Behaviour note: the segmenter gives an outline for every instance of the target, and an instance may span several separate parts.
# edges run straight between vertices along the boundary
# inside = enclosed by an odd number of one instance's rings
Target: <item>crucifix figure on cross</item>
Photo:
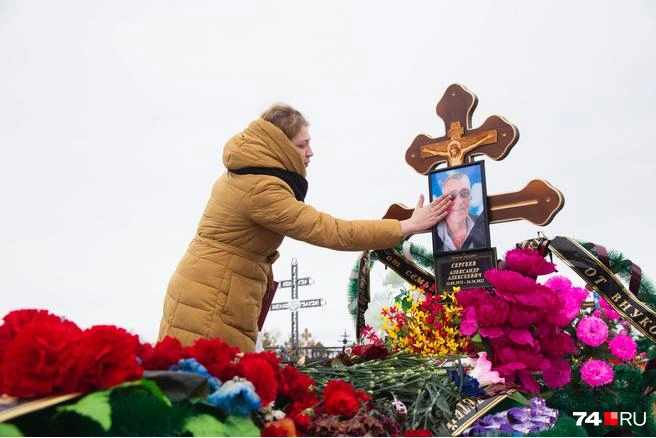
[[[444,121],[446,135],[439,138],[433,138],[422,134],[418,135],[406,151],[406,162],[419,173],[426,174],[440,165],[445,164],[449,167],[471,162],[475,156],[484,155],[498,162],[506,157],[519,138],[519,131],[515,126],[499,115],[490,116],[479,128],[471,129],[471,120],[479,99],[461,84],[451,84],[437,105],[437,114]],[[537,179],[531,181],[520,191],[487,196],[490,224],[519,220],[527,220],[539,226],[548,225],[564,205],[564,198],[561,192],[546,181]],[[384,217],[402,220],[410,217],[413,210],[395,203],[388,210]]]
[[[443,120],[446,134],[436,139],[422,134],[417,136],[406,151],[406,162],[418,172],[429,175],[431,183],[436,182],[438,173],[445,175],[462,172],[463,168],[475,166],[474,156],[485,156],[498,162],[506,157],[519,138],[519,130],[502,116],[495,115],[488,117],[480,127],[474,128],[470,125],[478,100],[476,96],[460,84],[451,84],[436,106],[437,115]],[[476,216],[470,214],[468,221],[474,225],[465,230],[470,238],[474,238],[474,230],[487,230],[487,224],[505,222],[523,219],[540,226],[547,225],[564,206],[564,199],[561,193],[545,180],[531,180],[521,191],[488,196],[483,192],[483,197],[487,202],[486,221],[481,221],[482,215]],[[440,233],[439,224],[433,231],[437,281],[439,288],[453,286],[456,282],[447,282],[450,273],[446,267],[464,264],[460,259],[464,259],[466,250],[456,243],[455,234],[449,234],[454,243],[442,244],[446,231],[452,232],[449,224],[442,226]],[[479,250],[480,257],[476,263],[480,270],[474,274],[469,274],[473,279],[469,287],[474,287],[474,281],[478,281],[486,266],[492,267],[496,264],[494,248],[489,248],[489,238],[486,245],[469,245],[472,251],[465,255],[469,258],[477,257],[472,249]],[[384,217],[402,220],[411,217],[412,210],[396,204],[389,208]],[[461,208],[469,207],[469,203],[462,202]],[[480,185],[485,186],[484,176]],[[431,196],[435,187],[431,184]],[[453,223],[463,225],[455,219]]]
[[[454,84],[448,87],[436,108],[437,115],[444,121],[446,135],[437,139],[424,135],[417,136],[406,152],[406,160],[417,172],[425,174],[442,163],[446,163],[450,166],[460,165],[471,161],[475,156],[484,154],[495,160],[502,160],[517,142],[519,138],[519,131],[515,126],[502,117],[497,115],[490,116],[479,128],[471,128],[472,115],[478,103],[477,97],[460,84]]]
[[[426,175],[442,165],[447,169],[475,164],[474,157],[484,155],[496,161],[506,157],[519,138],[519,130],[504,118],[497,115],[489,116],[481,126],[472,129],[472,116],[478,102],[478,98],[461,84],[453,84],[448,87],[436,108],[437,115],[444,121],[445,135],[436,139],[422,134],[416,137],[405,153],[406,162],[419,173]],[[544,180],[534,179],[519,191],[486,196],[488,209],[487,216],[488,224],[520,220],[527,220],[539,226],[548,225],[564,205],[564,198],[560,191]],[[427,291],[436,290],[440,280],[417,266],[392,248],[384,251],[375,251],[378,260],[398,273],[408,282]],[[358,276],[358,293],[356,301],[356,334],[358,338],[365,324],[364,316],[369,300],[369,252],[364,252],[361,258]],[[383,217],[404,220],[411,217],[413,210],[399,204],[393,204]],[[474,250],[460,254],[456,251],[452,257],[468,257],[474,254]],[[439,276],[441,259],[438,255],[435,260],[436,272]],[[452,256],[444,256],[445,260]]]

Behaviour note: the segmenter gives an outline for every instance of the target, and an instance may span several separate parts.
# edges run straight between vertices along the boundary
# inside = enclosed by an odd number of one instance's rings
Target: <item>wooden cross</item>
[[[502,117],[497,115],[490,116],[479,128],[474,129],[470,127],[473,113],[478,103],[477,97],[463,86],[459,84],[453,84],[448,87],[436,108],[437,115],[444,121],[446,135],[437,139],[424,135],[418,135],[410,146],[406,153],[406,160],[418,173],[425,174],[442,163],[446,163],[450,166],[468,163],[477,155],[486,155],[495,160],[502,160],[517,142],[519,138],[519,132],[515,126]]]
[[[548,225],[564,205],[563,194],[546,181],[538,179],[530,181],[521,191],[488,196],[488,217],[490,223],[500,223],[517,220],[527,220],[535,225],[542,226]],[[398,203],[390,206],[383,218],[390,218],[404,220],[411,217],[413,210]]]
[[[406,160],[417,172],[425,174],[441,164],[446,163],[448,167],[471,162],[476,155],[485,155],[497,161],[505,158],[519,138],[519,131],[515,126],[499,115],[490,116],[479,128],[470,129],[472,115],[478,103],[478,98],[461,84],[451,84],[437,105],[437,114],[443,119],[447,135],[436,139],[423,135],[418,135],[406,152]],[[548,225],[564,205],[564,198],[561,192],[545,180],[531,180],[522,190],[510,193],[488,196],[488,218],[490,223],[498,223],[524,219],[540,226]],[[412,210],[395,203],[387,211],[385,218],[407,219],[412,214]]]
[[[460,84],[450,85],[437,105],[437,114],[444,121],[446,135],[437,139],[424,135],[417,136],[406,152],[406,162],[421,174],[426,174],[440,165],[446,163],[448,167],[470,163],[476,155],[485,155],[497,161],[506,157],[519,138],[519,132],[517,128],[501,116],[495,115],[488,118],[479,128],[471,129],[472,114],[478,103],[477,97]],[[488,222],[498,223],[524,219],[540,226],[548,225],[564,205],[564,198],[561,192],[546,181],[537,179],[531,181],[521,190],[514,192],[488,196]],[[358,338],[364,325],[364,314],[368,305],[368,282],[369,252],[365,252],[361,259],[359,277],[359,291],[357,299],[356,332]],[[410,218],[413,210],[400,204],[393,204],[383,217],[401,220]]]

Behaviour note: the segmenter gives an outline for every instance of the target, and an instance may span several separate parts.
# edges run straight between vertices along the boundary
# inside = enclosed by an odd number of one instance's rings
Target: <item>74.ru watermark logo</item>
[[[646,423],[646,414],[644,411],[641,415],[634,412],[603,412],[603,420],[602,420],[599,412],[593,412],[588,414],[588,412],[573,412],[573,416],[577,418],[576,425],[581,427],[584,423],[598,426],[602,424],[605,426],[644,426]]]

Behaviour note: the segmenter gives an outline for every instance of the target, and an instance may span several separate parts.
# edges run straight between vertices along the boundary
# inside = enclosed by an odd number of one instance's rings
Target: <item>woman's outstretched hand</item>
[[[401,229],[403,236],[429,231],[435,225],[446,217],[453,202],[453,197],[449,194],[444,194],[434,200],[426,206],[424,206],[424,197],[422,193],[419,198],[417,205],[409,219],[400,221]]]

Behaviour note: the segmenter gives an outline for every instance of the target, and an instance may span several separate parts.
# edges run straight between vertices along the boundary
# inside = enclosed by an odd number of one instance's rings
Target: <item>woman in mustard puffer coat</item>
[[[424,207],[422,195],[411,218],[403,221],[392,219],[342,221],[303,203],[307,189],[306,167],[313,156],[307,122],[299,112],[287,105],[275,105],[241,132],[228,141],[223,151],[223,162],[227,170],[215,183],[208,203],[199,224],[197,232],[171,278],[165,298],[159,337],[173,336],[187,346],[200,337],[211,338],[218,337],[244,351],[254,351],[258,330],[257,322],[267,285],[272,283],[271,265],[278,256],[277,250],[285,236],[332,249],[355,251],[390,248],[398,245],[403,236],[427,230],[445,217],[452,202],[447,194]]]

